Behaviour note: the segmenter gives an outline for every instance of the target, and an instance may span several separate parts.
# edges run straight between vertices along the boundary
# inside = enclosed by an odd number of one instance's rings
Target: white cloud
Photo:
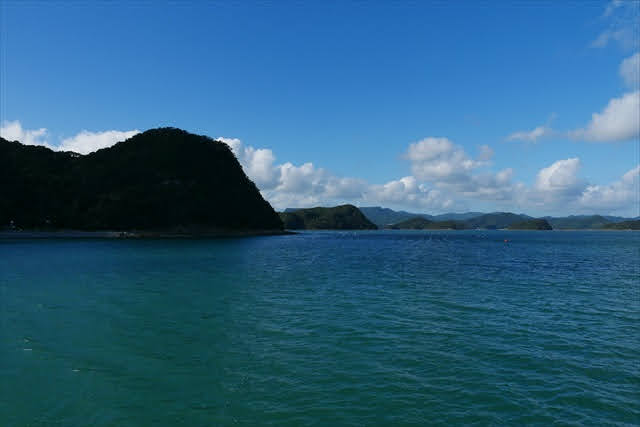
[[[621,63],[620,67],[619,72],[626,85],[633,89],[640,87],[640,52],[636,52],[635,54],[627,58]]]
[[[569,132],[570,137],[576,139],[601,142],[609,142],[624,141],[634,139],[640,137],[640,91],[637,91],[624,94],[621,98],[612,98],[601,113],[594,113],[591,120],[585,128]]]
[[[431,189],[420,183],[412,176],[408,176],[397,180],[391,181],[382,185],[373,185],[368,188],[363,198],[367,204],[374,204],[388,206],[409,207],[422,209],[437,210],[449,209],[454,206],[454,201],[442,192],[436,189]]]
[[[509,135],[506,140],[510,141],[517,140],[531,142],[537,142],[537,140],[546,137],[548,137],[554,134],[554,132],[548,125],[542,125],[544,126],[539,126],[529,131],[521,131],[515,132]]]
[[[224,142],[229,145],[243,167],[246,173],[256,184],[260,189],[269,189],[275,187],[278,182],[278,172],[275,166],[275,157],[271,149],[256,149],[250,146],[245,148],[242,141],[236,138],[232,138],[218,137],[217,140]]]
[[[338,177],[321,168],[317,168],[310,162],[297,166],[289,162],[281,164],[276,164],[276,158],[271,149],[257,148],[246,146],[237,138],[218,137],[217,140],[227,143],[237,157],[245,172],[256,184],[263,194],[276,208],[281,209],[288,207],[304,207],[326,202],[356,200],[361,199],[366,187],[366,183],[358,178]]]
[[[139,130],[123,131],[112,130],[101,132],[92,132],[84,130],[74,136],[69,138],[63,139],[61,144],[55,148],[60,151],[71,151],[82,154],[87,154],[96,151],[100,149],[109,147],[121,141],[124,141],[139,133]]]
[[[626,209],[633,207],[635,216],[640,215],[640,164],[624,174],[621,179],[608,185],[590,185],[585,188],[578,201],[582,210],[610,212],[621,209]]]
[[[448,138],[429,137],[415,143],[410,144],[407,153],[407,157],[411,163],[411,169],[414,176],[420,180],[444,182],[445,183],[452,183],[466,180],[471,170],[481,165],[482,162],[471,159],[462,148],[454,144]]]
[[[271,150],[245,146],[239,139],[220,137],[217,139],[229,145],[248,175],[256,184],[265,198],[277,209],[283,209],[287,207],[305,207],[319,205],[329,205],[338,203],[375,204],[441,210],[453,205],[451,198],[443,197],[442,192],[436,189],[430,189],[418,183],[415,177],[407,177],[380,185],[371,185],[361,179],[349,177],[339,177],[309,162],[297,166],[289,162],[277,164]],[[481,148],[481,155],[488,157],[493,153],[487,145]]]
[[[517,193],[514,202],[526,207],[551,212],[592,213],[596,212],[607,213],[621,212],[625,214],[639,215],[640,203],[640,165],[625,173],[619,180],[603,185],[591,184],[579,176],[581,161],[577,157],[557,161],[539,171],[534,185],[527,189],[523,185]]]
[[[614,42],[624,49],[634,49],[638,47],[638,43],[640,32],[637,23],[640,16],[640,4],[634,0],[627,0],[623,1],[615,0],[608,4],[603,14],[603,17],[607,24],[607,28],[601,32],[595,40],[591,43],[591,47],[598,48],[603,48]]]
[[[583,128],[561,132],[553,130],[549,124],[555,117],[554,113],[546,124],[529,131],[521,131],[513,133],[507,137],[507,140],[517,140],[533,142],[545,137],[556,135],[578,140],[600,142],[615,142],[632,140],[640,137],[640,90],[636,89],[640,87],[640,52],[638,52],[622,61],[619,72],[626,85],[637,90],[623,94],[620,98],[612,98],[607,105],[601,112],[592,114],[591,121]]]
[[[50,143],[48,139],[48,132],[46,128],[41,128],[33,130],[24,129],[19,121],[5,121],[0,128],[0,136],[11,141],[16,140],[26,145],[33,145],[44,146],[57,151],[71,151],[82,154],[87,154],[94,151],[111,146],[118,142],[123,141],[138,133],[138,130],[126,131],[118,131],[114,130],[99,132],[82,131],[74,136],[69,138],[63,139],[60,144],[56,145]]]
[[[577,174],[580,168],[581,163],[579,158],[570,158],[565,160],[560,160],[547,167],[540,170],[537,175],[535,185],[535,189],[548,194],[563,195],[579,193],[586,185],[578,178]]]
[[[0,127],[0,136],[10,141],[18,141],[27,145],[34,145],[49,146],[47,140],[48,132],[46,128],[41,128],[32,130],[24,129],[19,121],[4,121]]]
[[[477,169],[488,165],[488,160],[493,156],[493,150],[487,145],[480,146],[480,153],[477,159],[471,158],[462,148],[446,138],[429,137],[410,145],[406,157],[410,160],[412,173],[416,179],[433,183],[438,188],[467,197],[480,199],[503,200],[509,199],[513,190],[513,186],[511,182],[512,170],[506,169],[497,173],[476,173]]]

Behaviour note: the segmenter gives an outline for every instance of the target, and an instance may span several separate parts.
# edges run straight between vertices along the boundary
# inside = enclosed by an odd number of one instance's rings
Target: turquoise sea
[[[306,232],[297,235],[215,240],[112,240],[106,239],[0,240],[0,426],[162,426],[277,425],[357,426],[422,425],[640,425],[640,232],[374,231],[370,232]]]

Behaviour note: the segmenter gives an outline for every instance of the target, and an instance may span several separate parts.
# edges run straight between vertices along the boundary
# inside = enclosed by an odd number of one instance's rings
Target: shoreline
[[[96,231],[74,230],[41,231],[37,230],[21,230],[19,231],[0,231],[0,240],[21,239],[79,239],[86,238],[109,239],[186,239],[209,238],[227,238],[248,237],[290,235],[297,233],[286,230],[218,230],[196,231],[192,232],[184,231],[170,231],[166,230],[160,231]]]

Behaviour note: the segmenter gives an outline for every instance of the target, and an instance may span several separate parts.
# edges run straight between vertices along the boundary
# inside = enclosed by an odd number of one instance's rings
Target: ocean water
[[[373,425],[640,425],[640,232],[433,231],[429,232],[380,231],[372,232],[309,232],[288,236],[209,240],[0,240],[0,426],[62,426]]]

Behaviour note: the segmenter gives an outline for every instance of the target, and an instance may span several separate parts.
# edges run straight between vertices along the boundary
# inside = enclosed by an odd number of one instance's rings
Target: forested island
[[[602,227],[603,229],[624,230],[640,230],[640,220],[631,220],[629,221],[625,221],[614,223],[606,224]]]
[[[614,229],[631,230],[638,229],[640,222],[640,218],[627,218],[616,216],[592,215],[573,215],[565,217],[547,217],[535,218],[528,215],[505,212],[482,213],[478,212],[452,213],[433,215],[407,212],[378,207],[364,207],[360,210],[380,228],[395,229],[494,229],[577,230],[601,230]]]
[[[366,218],[358,208],[348,204],[334,207],[320,207],[290,210],[280,213],[280,217],[286,229],[296,230],[303,229],[326,229],[349,230],[368,230],[377,229],[378,227]]]
[[[283,225],[278,215],[247,176],[228,145],[205,136],[196,135],[176,128],[158,128],[143,132],[113,146],[85,155],[69,152],[56,152],[44,147],[27,145],[0,139],[0,226],[4,228],[30,230],[110,230],[156,232],[186,234],[282,233]]]
[[[451,220],[439,221],[433,221],[420,217],[416,217],[386,227],[390,229],[465,229],[469,227],[464,222]]]
[[[525,221],[513,223],[508,226],[507,229],[512,230],[551,230],[553,229],[549,223],[544,219],[531,219]]]

